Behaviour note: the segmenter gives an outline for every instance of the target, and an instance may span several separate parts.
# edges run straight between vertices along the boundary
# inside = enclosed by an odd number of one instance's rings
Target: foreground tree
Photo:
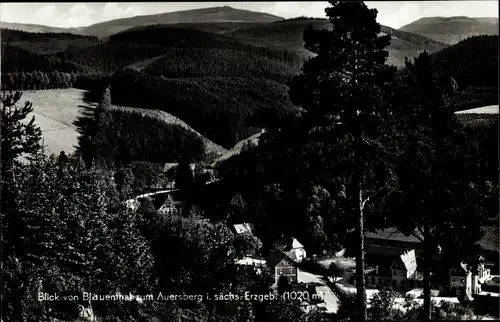
[[[26,101],[23,107],[17,106],[22,96],[21,91],[16,93],[7,95],[3,93],[2,101],[1,120],[1,156],[0,161],[2,174],[6,176],[15,162],[22,156],[29,157],[36,154],[41,148],[41,132],[40,128],[36,126],[34,115],[29,122],[23,122],[33,111],[32,103]]]
[[[328,171],[328,176],[337,182],[345,194],[356,219],[355,225],[357,245],[356,258],[357,320],[365,321],[367,317],[364,271],[364,213],[367,202],[381,191],[384,182],[388,182],[384,158],[385,151],[381,141],[381,126],[386,115],[390,113],[388,90],[394,78],[395,70],[385,65],[388,54],[386,48],[391,40],[389,36],[379,37],[380,26],[376,21],[377,11],[368,9],[363,2],[345,1],[330,1],[331,6],[325,10],[332,25],[332,31],[307,29],[304,34],[305,47],[317,55],[305,63],[301,74],[292,81],[290,92],[292,101],[307,111],[301,120],[301,133],[323,142],[331,147],[330,153],[335,154],[336,158],[332,158],[333,168],[322,168],[321,172]]]
[[[414,235],[424,243],[423,271],[424,275],[424,305],[421,318],[427,320],[431,319],[431,270],[434,256],[441,256],[445,259],[440,271],[435,271],[434,277],[441,273],[443,279],[454,265],[464,261],[476,267],[480,251],[477,243],[481,237],[481,221],[486,205],[491,201],[493,196],[490,186],[478,174],[475,157],[469,153],[466,139],[456,121],[453,108],[445,102],[444,95],[453,85],[444,83],[436,73],[428,55],[425,51],[413,63],[406,61],[407,73],[405,78],[404,89],[407,99],[402,104],[405,108],[400,123],[399,140],[395,140],[399,145],[400,153],[396,161],[396,172],[398,177],[399,191],[394,193],[390,202],[393,210],[385,213],[394,215],[387,220],[397,225],[402,232]]]
[[[29,115],[33,110],[32,103],[26,102],[23,107],[17,107],[22,95],[20,92],[7,95],[3,92],[0,125],[0,136],[1,146],[0,163],[1,167],[0,178],[1,203],[0,207],[2,227],[1,240],[2,275],[2,310],[3,316],[12,316],[12,320],[25,321],[30,313],[29,304],[22,299],[36,291],[38,272],[36,267],[28,263],[21,261],[16,243],[16,236],[24,233],[22,223],[19,217],[19,208],[22,204],[20,189],[20,185],[23,178],[21,157],[31,160],[43,155],[43,151],[41,139],[41,130],[36,126],[34,116],[30,121],[26,122]]]

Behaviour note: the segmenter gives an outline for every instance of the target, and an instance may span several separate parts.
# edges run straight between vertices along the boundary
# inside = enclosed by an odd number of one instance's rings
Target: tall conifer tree
[[[334,147],[336,158],[332,158],[334,164],[327,164],[321,171],[329,171],[328,175],[343,183],[355,218],[356,238],[358,246],[356,254],[357,320],[363,321],[367,319],[366,292],[364,273],[364,212],[367,204],[387,182],[383,158],[385,150],[380,141],[381,133],[380,129],[386,115],[390,113],[388,89],[393,83],[395,70],[385,65],[388,54],[386,48],[390,42],[390,36],[380,36],[380,25],[376,22],[377,11],[368,9],[363,2],[353,1],[330,1],[330,6],[325,11],[332,25],[332,30],[315,30],[310,27],[304,31],[305,48],[317,55],[305,63],[301,74],[292,81],[290,92],[291,100],[306,111],[301,119],[301,128],[294,130],[305,133]]]

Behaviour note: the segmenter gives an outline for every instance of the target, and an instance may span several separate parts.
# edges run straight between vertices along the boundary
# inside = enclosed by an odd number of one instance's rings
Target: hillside
[[[79,48],[95,44],[99,41],[96,37],[73,34],[67,31],[63,32],[28,32],[20,30],[8,29],[1,28],[0,33],[2,46],[8,44],[31,52],[35,52],[39,54],[54,53],[64,51],[71,47],[75,47]]]
[[[241,152],[244,147],[250,144],[253,145],[258,145],[260,138],[260,137],[264,132],[265,134],[265,129],[262,129],[261,131],[249,137],[238,142],[234,147],[229,150],[227,150],[219,157],[214,161],[214,165],[227,159]]]
[[[84,33],[100,37],[106,37],[111,35],[134,27],[158,24],[201,23],[266,23],[283,19],[279,17],[264,13],[242,10],[225,6],[223,7],[218,7],[198,9],[181,11],[150,15],[119,19],[105,22],[92,25],[83,29]]]
[[[43,25],[16,23],[6,22],[0,21],[0,28],[5,29],[19,30],[22,31],[36,33],[64,33],[81,34],[85,34],[82,32],[82,28],[66,28],[54,27]]]
[[[249,128],[260,124],[251,124],[251,120],[257,111],[268,110],[277,113],[293,110],[293,106],[289,100],[287,86],[266,79],[246,77],[211,77],[173,78],[157,77],[141,72],[128,70],[121,73],[116,73],[111,80],[112,91],[111,92],[113,104],[154,109],[165,111],[181,119],[209,139],[226,148],[231,148],[237,142],[251,135]]]
[[[204,137],[179,118],[172,115],[164,111],[147,109],[136,108],[123,106],[117,106],[113,105],[112,108],[113,109],[119,110],[132,113],[138,113],[145,116],[158,119],[168,124],[175,124],[183,127],[189,131],[194,133],[201,138],[205,145],[206,153],[224,154],[228,152],[227,150],[216,144],[208,139]]]
[[[448,47],[432,55],[432,60],[441,70],[446,71],[458,82],[459,87],[463,88],[471,86],[489,87],[498,88],[498,54],[499,50],[498,41],[498,36],[475,36]]]
[[[305,28],[310,24],[315,28],[328,28],[329,24],[325,19],[298,18],[265,23],[222,22],[220,28],[213,22],[162,24],[135,27],[112,35],[106,40],[67,34],[45,33],[34,34],[11,31],[2,47],[2,69],[9,84],[20,89],[24,83],[37,76],[37,71],[50,72],[54,70],[79,75],[72,83],[75,87],[101,92],[110,77],[113,85],[112,96],[114,104],[168,112],[177,117],[210,140],[228,149],[232,148],[237,142],[253,134],[252,127],[265,128],[264,119],[257,116],[263,113],[270,113],[268,119],[277,114],[279,119],[293,107],[288,97],[288,81],[299,72],[305,57],[311,55],[303,46],[302,36]],[[454,77],[463,91],[452,97],[455,101],[470,104],[462,107],[496,104],[495,99],[485,87],[497,89],[496,78],[498,44],[494,42],[494,37],[473,38],[450,47],[422,36],[382,26],[382,33],[390,34],[393,38],[389,50],[389,62],[401,66],[405,57],[415,56],[422,50],[436,53],[432,56],[439,68]],[[61,50],[54,53],[58,46],[51,49],[52,44],[59,44]],[[17,70],[32,74],[13,73]],[[481,90],[470,90],[479,86]]]
[[[320,29],[331,28],[327,19],[296,18],[241,29],[225,33],[237,38],[256,41],[271,46],[281,45],[295,51],[304,57],[310,57],[311,53],[306,50],[303,46],[303,32],[309,25],[316,29]],[[422,36],[396,30],[385,26],[381,26],[382,33],[391,35],[392,39],[389,49],[389,63],[398,66],[403,66],[405,57],[413,57],[423,50],[433,53],[446,47],[446,45]]]
[[[437,41],[449,44],[455,44],[462,40],[472,36],[483,35],[499,35],[499,27],[498,18],[473,18],[460,16],[462,17],[430,17],[422,18],[400,28],[398,30],[422,35]]]

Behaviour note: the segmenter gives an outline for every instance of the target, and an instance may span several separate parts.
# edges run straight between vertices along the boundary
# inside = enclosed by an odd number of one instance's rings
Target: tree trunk
[[[423,288],[424,302],[423,320],[431,320],[431,281],[430,262],[431,256],[430,237],[429,227],[427,218],[424,223],[423,231],[424,235],[424,261],[423,270],[424,278],[423,282],[424,282]]]
[[[363,197],[360,183],[359,182],[359,175],[357,181],[357,190],[359,194],[359,203],[357,209],[357,219],[358,247],[356,257],[356,272],[357,304],[357,310],[358,316],[357,321],[366,321],[367,319],[366,287],[365,283],[364,264],[364,212]]]

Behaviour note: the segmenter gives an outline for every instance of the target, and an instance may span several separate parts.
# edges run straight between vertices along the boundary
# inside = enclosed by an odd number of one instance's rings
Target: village
[[[266,253],[260,251],[253,254],[248,254],[236,260],[235,264],[245,269],[250,269],[259,275],[264,268],[268,268],[273,274],[274,284],[269,286],[272,291],[300,300],[303,312],[318,310],[326,314],[336,314],[343,303],[341,298],[348,294],[356,294],[355,267],[355,258],[345,256],[346,249],[342,249],[335,253],[333,257],[321,258],[316,255],[309,256],[306,248],[294,236],[280,236],[272,245],[271,249]],[[404,311],[404,304],[409,297],[416,305],[423,305],[423,274],[419,266],[423,253],[423,241],[421,233],[417,230],[408,237],[394,227],[365,233],[365,278],[368,308],[371,300],[380,290],[391,290],[400,295],[395,298],[393,309]],[[497,253],[488,253],[488,258],[482,257],[477,267],[471,267],[463,263],[455,263],[454,267],[446,273],[447,279],[441,278],[437,273],[442,260],[439,249],[433,259],[431,274],[431,297],[435,307],[446,303],[452,305],[459,304],[477,307],[483,314],[480,319],[490,319],[490,315],[498,314],[498,308],[500,300],[500,277]],[[175,182],[171,182],[168,186],[155,192],[143,194],[125,202],[131,209],[137,210],[142,199],[161,197],[162,203],[157,209],[158,215],[182,214],[184,201],[172,199],[171,192],[175,192]],[[215,171],[210,167],[190,164],[191,170],[204,178],[203,182],[207,185],[218,181]],[[255,225],[251,223],[232,224],[233,234],[255,237]],[[164,168],[165,173],[176,169],[177,163],[167,163]],[[318,272],[317,267],[324,268]]]

